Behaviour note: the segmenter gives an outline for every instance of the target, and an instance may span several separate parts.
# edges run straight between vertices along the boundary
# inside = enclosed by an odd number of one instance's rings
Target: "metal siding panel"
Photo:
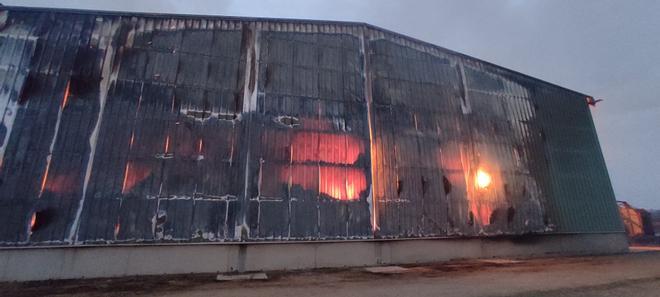
[[[554,205],[557,224],[557,231],[573,233],[578,232],[622,232],[623,228],[616,207],[615,200],[605,165],[586,101],[584,97],[554,88],[538,86],[544,98],[538,101],[539,110],[546,110],[542,125],[548,151],[548,158],[555,194],[551,200]]]

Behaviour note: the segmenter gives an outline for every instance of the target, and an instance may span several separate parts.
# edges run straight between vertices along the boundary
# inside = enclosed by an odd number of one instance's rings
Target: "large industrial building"
[[[433,261],[464,257],[620,252],[627,249],[626,238],[589,109],[591,97],[446,49],[364,23],[125,13],[2,7],[0,22],[0,280],[24,280],[170,273],[213,272],[352,266]]]

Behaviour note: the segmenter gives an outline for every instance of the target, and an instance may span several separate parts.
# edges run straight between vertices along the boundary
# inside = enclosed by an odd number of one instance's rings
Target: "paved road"
[[[435,296],[498,296],[535,297],[558,296],[577,297],[630,296],[641,297],[660,296],[660,251],[610,256],[594,257],[551,258],[517,261],[500,260],[494,261],[458,261],[421,266],[410,267],[403,273],[386,275],[368,273],[361,269],[319,271],[291,273],[272,273],[269,281],[215,282],[212,275],[173,277],[132,278],[117,280],[98,280],[21,284],[0,284],[0,296],[187,296],[230,296],[234,297],[277,296],[321,296],[325,297],[354,296],[412,296],[416,297]]]

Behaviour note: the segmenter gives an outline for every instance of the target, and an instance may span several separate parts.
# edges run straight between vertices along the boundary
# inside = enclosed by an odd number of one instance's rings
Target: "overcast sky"
[[[292,0],[286,1],[264,0],[259,1],[237,0],[162,0],[3,0],[4,5],[15,5],[109,10],[293,18],[338,20],[366,22],[405,34],[564,86],[605,100],[592,110],[601,144],[617,198],[631,202],[634,206],[660,209],[660,68],[660,1],[606,1],[602,0],[580,1],[555,1],[509,0],[504,1],[372,0]]]

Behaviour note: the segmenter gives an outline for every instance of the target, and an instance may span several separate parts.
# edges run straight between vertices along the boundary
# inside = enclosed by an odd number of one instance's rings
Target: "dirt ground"
[[[0,296],[247,296],[413,296],[417,297],[432,296],[540,296],[568,296],[572,297],[615,296],[655,297],[660,296],[660,251],[636,250],[630,254],[595,257],[572,257],[517,260],[504,259],[498,260],[469,260],[409,266],[405,272],[397,274],[372,274],[360,268],[348,269],[283,272],[268,272],[269,280],[220,282],[215,281],[215,275],[194,275],[85,280],[18,283],[0,283]]]

